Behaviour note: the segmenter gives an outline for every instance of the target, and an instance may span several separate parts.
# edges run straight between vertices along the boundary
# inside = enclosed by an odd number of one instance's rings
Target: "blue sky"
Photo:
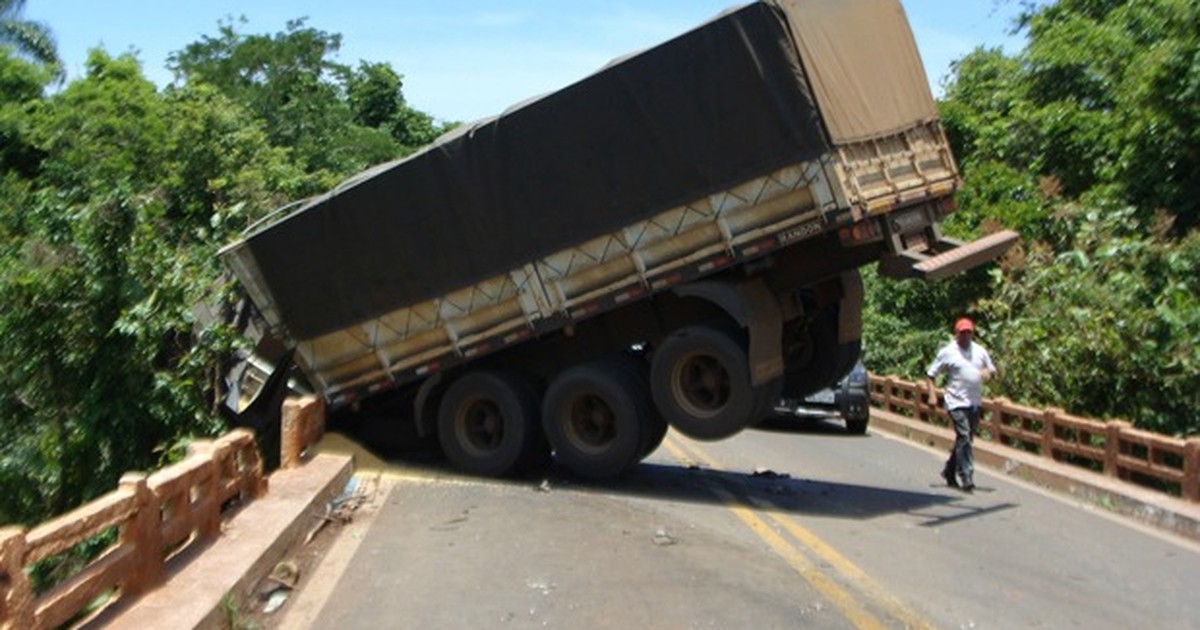
[[[242,33],[274,33],[283,31],[288,20],[307,16],[309,26],[343,36],[338,62],[356,66],[359,60],[390,63],[404,78],[404,94],[411,105],[442,120],[468,121],[495,114],[517,102],[564,86],[593,72],[615,57],[649,47],[692,28],[739,4],[736,0],[664,0],[635,2],[623,0],[340,0],[336,2],[306,0],[27,0],[23,18],[45,22],[54,32],[70,78],[80,77],[88,50],[98,46],[113,54],[135,52],[147,77],[163,86],[172,79],[165,67],[167,56],[206,35],[215,35],[220,19],[246,17],[247,23],[238,27]],[[1021,48],[1022,40],[1006,35],[1020,7],[1019,0],[902,0],[935,94],[951,63],[979,45],[1002,46],[1010,54]]]

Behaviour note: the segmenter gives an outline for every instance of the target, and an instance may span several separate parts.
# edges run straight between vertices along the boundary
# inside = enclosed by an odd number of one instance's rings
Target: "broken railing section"
[[[126,473],[116,489],[72,511],[29,530],[19,527],[0,527],[0,630],[18,630],[52,628],[96,614],[121,599],[129,601],[165,582],[168,563],[182,551],[220,537],[222,515],[265,494],[269,486],[253,431],[238,428],[218,439],[192,442],[185,459],[151,474]],[[305,452],[324,434],[324,402],[314,397],[287,400],[283,407],[281,463],[289,469],[303,464]],[[116,529],[116,540],[80,570],[36,594],[27,569],[51,557],[68,551]]]
[[[284,469],[295,468],[302,464],[308,450],[320,440],[325,431],[326,409],[323,399],[315,396],[305,396],[298,398],[290,398],[284,401],[282,411],[281,452],[280,467]]]

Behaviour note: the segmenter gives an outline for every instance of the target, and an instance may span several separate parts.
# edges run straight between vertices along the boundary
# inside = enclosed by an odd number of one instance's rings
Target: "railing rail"
[[[1084,468],[1137,485],[1171,494],[1193,502],[1200,502],[1200,438],[1181,439],[1132,428],[1126,421],[1103,421],[1075,416],[1057,408],[1038,409],[1014,403],[1004,398],[984,398],[979,431],[982,437],[1013,448]],[[880,376],[871,374],[871,405],[884,410],[936,425],[950,426],[948,414],[941,406],[930,406],[924,398],[924,385],[892,376]],[[943,390],[937,389],[938,399],[942,400]]]
[[[237,429],[219,439],[192,443],[184,460],[152,474],[125,473],[117,489],[70,512],[29,530],[17,527],[0,528],[0,630],[56,628],[75,619],[102,595],[113,594],[110,604],[121,598],[132,598],[163,583],[169,558],[194,544],[219,537],[221,513],[233,505],[264,495],[268,486],[252,431]],[[105,533],[116,527],[118,540],[86,566],[43,593],[34,594],[26,568]]]

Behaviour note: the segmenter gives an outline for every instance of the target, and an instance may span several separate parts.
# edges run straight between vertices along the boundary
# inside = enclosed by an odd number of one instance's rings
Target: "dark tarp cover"
[[[245,239],[277,309],[294,340],[310,339],[467,286],[594,237],[787,165],[827,153],[829,144],[784,14],[776,5],[758,2],[735,10],[670,41],[610,65],[587,78],[443,140],[411,158],[381,166],[304,205],[299,211]]]

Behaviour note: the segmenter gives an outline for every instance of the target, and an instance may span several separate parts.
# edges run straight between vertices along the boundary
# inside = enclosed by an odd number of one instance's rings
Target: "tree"
[[[0,177],[9,172],[13,172],[25,178],[31,178],[36,174],[41,157],[28,138],[29,110],[39,100],[46,85],[52,80],[52,76],[44,67],[35,65],[15,57],[0,48]]]
[[[411,152],[432,141],[446,129],[430,116],[407,105],[402,94],[403,78],[389,64],[361,61],[356,69],[333,61],[341,45],[341,36],[306,26],[304,20],[289,21],[285,31],[271,35],[248,35],[240,33],[230,22],[220,23],[218,36],[206,37],[170,55],[169,62],[178,86],[210,84],[261,121],[271,145],[288,148],[305,171],[313,175],[317,184],[309,193],[326,189],[344,177],[373,165]]]
[[[342,177],[370,165],[344,139],[353,133],[354,122],[351,107],[344,98],[340,80],[352,72],[346,67],[331,60],[341,46],[341,36],[309,27],[301,19],[287,22],[286,31],[270,35],[243,35],[228,22],[220,24],[218,37],[206,37],[170,55],[169,64],[179,84],[210,84],[242,106],[261,122],[272,145],[290,148],[306,172],[320,175],[324,178],[313,192],[329,186]],[[370,157],[377,157],[377,142],[368,142]],[[393,158],[399,151],[393,143],[387,155]]]
[[[56,43],[50,28],[41,23],[22,19],[20,17],[24,10],[25,0],[0,0],[0,47],[11,46],[18,55],[31,59],[48,67],[56,80],[61,80],[64,75],[61,61],[58,56]]]
[[[1029,32],[1029,46],[1011,59],[997,51],[977,50],[957,64],[955,79],[948,85],[943,109],[965,171],[987,160],[1002,161],[1018,171],[1032,171],[1035,177],[1053,177],[1063,196],[1073,198],[1088,194],[1099,199],[1137,208],[1147,221],[1161,208],[1177,216],[1177,234],[1200,223],[1200,99],[1200,4],[1187,0],[1062,0],[1029,8],[1018,24]]]
[[[32,522],[60,512],[111,488],[123,471],[157,467],[184,437],[211,435],[224,427],[212,405],[219,376],[214,370],[239,342],[222,322],[197,322],[193,307],[206,300],[221,304],[224,289],[215,250],[249,222],[290,196],[299,177],[244,111],[211,90],[179,90],[166,99],[142,76],[136,60],[125,55],[115,60],[99,49],[90,54],[87,77],[31,107],[28,136],[43,156],[38,176],[25,183],[11,176],[1,181],[0,194],[0,436],[10,437],[0,444],[0,513],[7,522]]]

